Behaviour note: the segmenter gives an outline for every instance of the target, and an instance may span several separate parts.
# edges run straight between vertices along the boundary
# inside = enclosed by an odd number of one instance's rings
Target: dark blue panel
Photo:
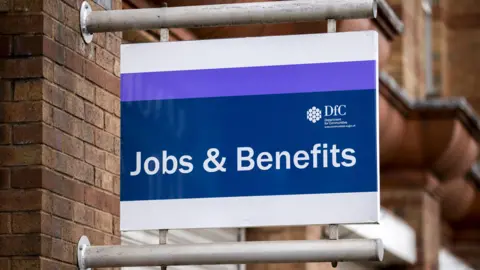
[[[165,199],[275,195],[378,191],[377,180],[376,95],[374,90],[349,91],[228,97],[122,102],[121,185],[121,201]],[[296,151],[303,150],[309,152],[316,143],[328,144],[329,148],[334,144],[340,149],[353,148],[355,152],[356,164],[352,167],[333,167],[330,155],[327,168],[323,168],[323,155],[318,155],[319,167],[313,168],[310,155],[310,166],[304,169],[295,168],[292,163],[290,169],[285,169],[285,160],[282,159],[282,168],[277,170],[274,165],[270,170],[260,170],[257,166],[251,171],[237,171],[237,147],[251,147],[255,152],[255,157],[261,152],[266,151],[275,155],[275,151],[289,151],[292,158]],[[194,170],[190,173],[162,174],[162,168],[157,175],[148,175],[142,171],[138,176],[130,176],[130,172],[136,169],[136,152],[141,151],[143,160],[151,156],[157,157],[161,166],[163,149],[178,159],[183,155],[192,155]],[[221,157],[226,157],[226,172],[207,173],[202,166],[209,148],[219,148]],[[307,111],[314,106],[318,107],[323,113],[320,122],[313,123],[307,119]],[[342,109],[343,116],[325,116],[331,112],[325,106],[345,105]],[[329,126],[345,125],[350,127],[327,128],[325,122],[337,123]],[[339,153],[338,162],[344,161]]]

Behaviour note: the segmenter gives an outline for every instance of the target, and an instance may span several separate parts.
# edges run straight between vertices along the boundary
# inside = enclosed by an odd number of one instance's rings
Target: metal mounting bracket
[[[87,27],[87,20],[88,16],[93,12],[92,8],[88,2],[84,1],[81,5],[80,10],[80,29],[82,36],[83,40],[88,44],[91,43],[91,42],[93,38],[93,34],[88,32]]]
[[[86,259],[85,253],[86,249],[90,246],[90,242],[88,238],[86,236],[82,236],[79,241],[78,243],[77,250],[77,256],[78,266],[80,270],[91,270],[91,268],[87,268],[86,266],[85,257]]]

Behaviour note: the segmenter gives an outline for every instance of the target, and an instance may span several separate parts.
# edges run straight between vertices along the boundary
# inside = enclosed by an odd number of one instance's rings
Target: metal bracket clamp
[[[90,246],[90,242],[87,236],[82,236],[79,241],[77,247],[77,258],[79,270],[91,270],[91,268],[87,268],[86,265],[86,249]]]
[[[169,40],[169,29],[167,28],[161,28],[160,31],[160,42],[168,42]],[[163,8],[167,8],[168,6],[168,5],[165,1],[162,5]]]
[[[88,17],[92,12],[93,11],[91,6],[90,5],[87,1],[85,1],[81,4],[80,11],[80,28],[81,34],[83,39],[87,44],[91,42],[93,38],[93,34],[88,32],[87,27],[87,21]]]
[[[166,245],[167,243],[168,234],[168,230],[159,230],[159,244],[162,245]],[[167,270],[167,266],[166,265],[162,265],[161,268],[161,270]]]
[[[329,240],[338,240],[339,238],[339,225],[337,224],[333,224],[329,225],[329,231],[328,229],[329,236]],[[338,264],[338,262],[336,261],[334,261],[331,263],[333,268],[336,268]]]

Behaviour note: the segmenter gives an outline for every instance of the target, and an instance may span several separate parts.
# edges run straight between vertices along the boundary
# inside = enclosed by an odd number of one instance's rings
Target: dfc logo
[[[346,116],[346,105],[335,105],[333,106],[329,105],[325,105],[323,111],[323,116],[326,117],[333,117]],[[314,106],[308,110],[307,113],[307,118],[310,122],[315,123],[321,120],[322,118],[322,110]]]
[[[319,121],[322,117],[322,111],[314,106],[308,110],[307,113],[307,118],[310,122],[315,123]]]

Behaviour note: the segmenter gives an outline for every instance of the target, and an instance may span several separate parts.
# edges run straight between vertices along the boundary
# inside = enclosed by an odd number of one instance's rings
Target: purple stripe
[[[195,70],[159,72],[125,74],[121,74],[121,101],[156,100],[196,98],[275,94],[353,90],[376,89],[376,61],[358,61],[356,62],[348,62],[273,66]]]

